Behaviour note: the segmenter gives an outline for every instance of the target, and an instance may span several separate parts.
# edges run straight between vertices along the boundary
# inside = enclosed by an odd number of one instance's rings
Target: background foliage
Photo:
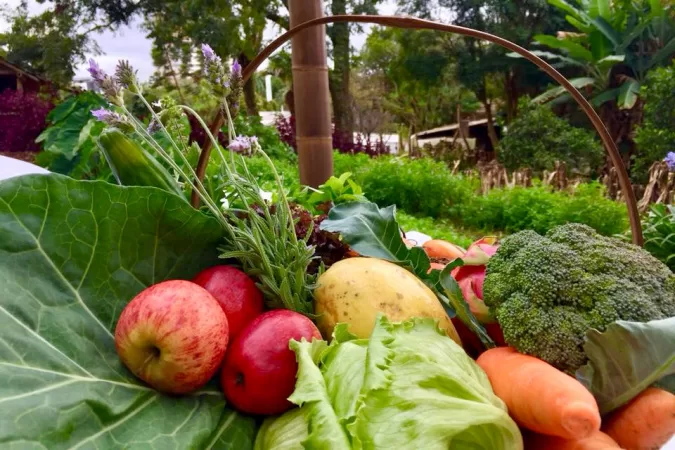
[[[604,149],[593,132],[583,129],[571,126],[569,122],[555,115],[548,106],[533,104],[526,98],[520,102],[520,112],[518,116],[509,126],[506,136],[501,140],[498,155],[499,160],[508,170],[515,170],[527,167],[540,174],[545,170],[552,171],[556,161],[562,161],[570,168],[589,174],[596,171],[604,160]]]

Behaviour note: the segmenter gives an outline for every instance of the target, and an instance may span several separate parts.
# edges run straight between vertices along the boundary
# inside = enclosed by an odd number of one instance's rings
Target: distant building
[[[0,57],[0,93],[6,89],[10,89],[22,92],[39,92],[42,87],[52,84],[47,80],[37,75],[31,73],[15,65]]]

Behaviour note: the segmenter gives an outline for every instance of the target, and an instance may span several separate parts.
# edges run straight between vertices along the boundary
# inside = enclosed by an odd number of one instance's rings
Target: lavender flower
[[[217,56],[214,51],[209,45],[204,43],[201,46],[202,53],[204,57],[207,62],[212,62],[216,60]]]
[[[150,122],[147,128],[147,132],[152,135],[160,131],[161,130],[161,126],[159,122],[155,119],[153,118]]]
[[[131,92],[135,93],[139,93],[139,90],[137,80],[136,73],[130,65],[128,61],[120,60],[116,67],[115,77],[115,81],[120,85],[127,89]]]
[[[240,64],[236,59],[232,65],[231,70],[232,77],[236,78],[241,77],[242,72],[242,68]]]
[[[105,121],[115,113],[104,108],[100,108],[100,109],[91,111],[92,115],[98,120],[101,121]]]
[[[92,77],[99,85],[103,83],[104,79],[106,78],[106,74],[102,70],[98,64],[94,59],[89,59],[89,66],[88,71]]]
[[[251,147],[251,139],[247,137],[240,135],[233,140],[228,147],[231,150],[238,153],[245,153],[249,151]]]
[[[675,171],[675,152],[669,152],[665,158],[664,157],[664,161],[667,165],[670,171]]]
[[[91,111],[91,114],[98,120],[112,126],[123,125],[126,123],[125,118],[118,113],[113,111],[108,110],[104,108],[99,108],[101,109]]]

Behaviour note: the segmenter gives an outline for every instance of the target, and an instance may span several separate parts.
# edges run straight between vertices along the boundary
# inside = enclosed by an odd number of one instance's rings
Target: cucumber
[[[103,131],[97,141],[115,177],[120,185],[131,186],[150,186],[159,188],[175,194],[186,200],[185,196],[181,191],[176,181],[166,169],[151,155],[144,149],[126,136],[119,129],[111,128]]]

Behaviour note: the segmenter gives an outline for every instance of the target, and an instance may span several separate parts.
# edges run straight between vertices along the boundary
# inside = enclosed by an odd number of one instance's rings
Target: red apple
[[[221,376],[221,382],[227,400],[238,410],[252,414],[272,415],[282,413],[293,406],[287,399],[294,391],[298,366],[294,352],[288,348],[290,339],[299,340],[303,338],[310,340],[314,338],[321,339],[320,332],[311,320],[301,314],[288,310],[279,309],[263,313],[247,326],[232,343],[226,356]]]
[[[235,267],[221,265],[209,268],[201,272],[194,278],[193,282],[203,287],[212,294],[220,304],[228,319],[230,334],[232,341],[239,334],[244,327],[263,312],[264,305],[262,293],[256,286],[254,281],[243,272]]]
[[[121,314],[115,330],[115,342],[117,351],[123,363],[138,377],[154,388],[163,392],[179,394],[191,392],[203,386],[217,371],[225,355],[229,337],[227,319],[218,303],[208,291],[190,281],[172,280],[156,284],[142,291],[125,307]]]

